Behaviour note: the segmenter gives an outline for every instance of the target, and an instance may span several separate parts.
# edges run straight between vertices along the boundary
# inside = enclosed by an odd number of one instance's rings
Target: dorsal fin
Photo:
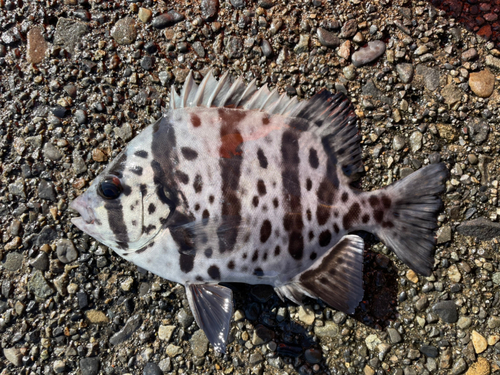
[[[280,95],[275,88],[271,93],[265,84],[258,90],[255,79],[246,86],[241,76],[235,82],[227,71],[217,82],[211,69],[198,86],[195,82],[190,71],[179,96],[172,86],[171,90],[170,101],[170,109],[193,107],[217,107],[240,108],[265,112],[271,115],[279,115],[299,119],[296,123],[302,131],[311,131],[317,134],[321,139],[326,152],[334,163],[341,168],[346,178],[347,183],[354,181],[362,170],[360,139],[356,125],[357,119],[352,104],[344,94],[340,93],[335,94],[323,89],[316,94],[310,99],[299,102],[296,97],[290,98],[284,94]]]

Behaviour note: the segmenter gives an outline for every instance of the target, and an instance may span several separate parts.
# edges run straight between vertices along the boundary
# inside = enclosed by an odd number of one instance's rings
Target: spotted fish
[[[234,81],[227,73],[217,81],[210,72],[198,86],[189,73],[180,95],[171,89],[170,107],[160,120],[143,130],[71,206],[81,214],[72,220],[77,227],[112,249],[125,259],[166,279],[183,284],[195,319],[217,351],[225,352],[233,308],[232,291],[218,282],[237,282],[273,285],[278,295],[300,304],[304,296],[319,298],[336,309],[352,314],[363,296],[362,268],[364,243],[360,237],[349,233],[362,230],[376,234],[403,262],[420,274],[430,275],[433,266],[434,232],[436,228],[436,215],[442,204],[438,196],[443,190],[448,171],[443,164],[428,165],[399,181],[378,191],[364,192],[351,187],[362,170],[360,141],[353,106],[345,96],[322,90],[309,100],[300,102],[264,87],[257,89],[254,81],[247,86],[241,78]]]

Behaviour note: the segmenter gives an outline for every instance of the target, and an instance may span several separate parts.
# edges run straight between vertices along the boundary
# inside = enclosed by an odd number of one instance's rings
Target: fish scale
[[[232,293],[230,288],[217,284],[222,281],[272,285],[280,296],[301,304],[303,296],[322,299],[331,306],[351,314],[363,297],[362,267],[364,243],[360,237],[349,233],[362,230],[374,233],[410,267],[419,273],[430,275],[433,265],[434,232],[447,170],[443,164],[430,165],[391,185],[375,192],[364,192],[351,187],[362,170],[360,142],[353,107],[345,96],[323,90],[307,101],[299,102],[264,87],[257,89],[255,82],[245,85],[241,77],[235,81],[226,73],[218,82],[210,72],[198,86],[189,74],[180,95],[171,89],[170,108],[161,119],[141,132],[103,172],[89,189],[71,204],[82,215],[72,220],[76,226],[111,248],[124,258],[162,277],[185,285],[188,300],[197,322],[217,351],[225,352],[232,311]]]

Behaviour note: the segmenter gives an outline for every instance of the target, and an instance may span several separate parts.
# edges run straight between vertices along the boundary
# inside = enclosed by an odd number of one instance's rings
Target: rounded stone
[[[319,41],[322,45],[327,47],[334,48],[340,46],[340,40],[335,34],[324,29],[320,27],[317,29],[317,33]]]
[[[70,240],[66,239],[62,239],[58,241],[56,249],[57,256],[59,260],[63,263],[67,264],[72,262],[78,258],[78,253],[74,245]]]
[[[484,70],[476,73],[471,73],[469,77],[469,86],[472,91],[478,96],[483,98],[487,98],[491,96],[493,92],[495,83],[495,76],[491,73],[489,69]]]
[[[380,41],[371,41],[364,47],[352,54],[352,62],[356,67],[360,67],[364,65],[368,64],[374,61],[380,57],[386,50],[386,46],[384,42]]]
[[[135,21],[131,18],[127,17],[126,18],[119,20],[111,30],[111,35],[116,42],[121,45],[127,45],[131,44],[135,41],[137,34],[135,25]]]

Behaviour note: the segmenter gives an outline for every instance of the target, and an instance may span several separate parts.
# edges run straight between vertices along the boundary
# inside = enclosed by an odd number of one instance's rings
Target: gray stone
[[[262,325],[257,325],[255,328],[252,339],[252,344],[255,345],[260,345],[264,344],[268,342],[274,338],[274,332],[271,330]]]
[[[197,357],[203,357],[206,353],[208,350],[209,342],[203,330],[200,329],[193,333],[193,334],[190,340],[190,344],[194,355]]]
[[[256,352],[257,353],[253,353],[250,355],[249,362],[250,365],[253,366],[263,361],[264,359],[262,355],[260,353]]]
[[[227,52],[229,58],[238,58],[242,57],[243,53],[243,43],[241,38],[236,36],[231,36],[226,47]]]
[[[87,171],[87,167],[85,162],[82,156],[75,150],[73,153],[73,164],[72,164],[74,175],[78,175]]]
[[[470,61],[475,59],[478,57],[478,53],[476,49],[475,48],[471,48],[463,52],[461,57],[463,61]]]
[[[56,196],[56,192],[53,184],[43,179],[41,179],[38,188],[38,196],[42,199],[50,200],[55,202],[57,200]]]
[[[3,353],[6,359],[15,366],[18,367],[22,365],[22,357],[23,357],[21,352],[20,349],[16,348],[5,348],[4,350],[3,348]]]
[[[48,254],[42,251],[31,263],[32,266],[38,270],[43,271],[47,271],[49,268],[49,259]]]
[[[338,325],[333,322],[329,321],[325,321],[324,326],[316,326],[314,327],[314,331],[317,336],[321,338],[328,337],[332,338],[338,335],[339,333],[339,329]]]
[[[65,264],[70,263],[77,259],[78,257],[78,253],[73,243],[68,239],[62,239],[57,242],[57,244],[56,251],[58,259],[63,263]]]
[[[337,35],[324,29],[320,27],[317,30],[318,39],[322,45],[327,47],[334,48],[340,46],[341,42]]]
[[[123,328],[112,336],[109,341],[113,345],[117,345],[129,339],[132,335],[140,326],[142,322],[142,317],[138,314],[129,318]]]
[[[9,183],[8,190],[9,188],[9,193],[15,196],[23,198],[27,198],[26,197],[24,182],[22,179],[17,179],[16,181],[10,184]]]
[[[67,369],[65,361],[61,360],[55,360],[53,363],[53,368],[55,373],[62,373],[66,372],[66,368]]]
[[[360,49],[352,54],[351,62],[357,67],[361,67],[362,66],[370,63],[382,56],[386,49],[385,43],[379,40],[375,41],[368,42],[367,46]]]
[[[81,39],[89,30],[88,26],[86,23],[66,18],[60,17],[59,16],[54,35],[54,45],[62,46],[71,53],[73,51],[75,46]]]
[[[46,227],[43,227],[40,233],[37,237],[35,241],[36,246],[41,246],[45,244],[48,244],[57,239],[57,232],[54,228],[49,226],[44,226]]]
[[[426,88],[431,91],[435,90],[439,87],[440,83],[440,75],[439,70],[434,68],[430,68],[422,64],[418,64],[416,68],[416,74],[422,77],[423,83]]]
[[[63,155],[59,149],[51,143],[47,142],[44,146],[43,151],[44,156],[49,159],[55,161],[59,161],[63,156]]]
[[[130,124],[129,123],[125,123],[120,127],[118,129],[118,127],[114,129],[115,135],[120,138],[125,142],[131,139],[132,139],[133,134],[132,133],[132,128]]]
[[[192,43],[192,47],[194,51],[200,58],[204,58],[205,56],[205,51],[202,43],[198,41],[196,41]]]
[[[487,55],[485,60],[485,64],[490,67],[492,67],[500,70],[500,58],[495,57],[491,55]]]
[[[311,349],[307,349],[304,353],[304,357],[306,361],[307,362],[311,364],[316,364],[321,362],[322,358],[322,351],[314,348],[309,348]]]
[[[84,110],[79,109],[75,111],[75,118],[78,124],[85,124],[87,121],[87,112]]]
[[[200,6],[202,18],[206,20],[215,17],[218,11],[219,7],[219,1],[217,0],[202,0]]]
[[[434,313],[436,313],[444,322],[449,323],[453,323],[457,322],[458,318],[458,314],[457,307],[454,301],[442,301],[433,305],[432,309]]]
[[[399,151],[403,149],[405,146],[406,142],[404,138],[400,135],[396,135],[393,139],[393,148],[395,151]]]
[[[269,58],[269,57],[273,56],[274,52],[272,47],[268,40],[266,39],[262,39],[261,46],[262,52],[264,55],[265,56]]]
[[[468,126],[469,134],[472,140],[477,144],[481,144],[487,140],[488,138],[490,127],[488,123],[485,119],[479,118],[474,118],[469,120],[467,126]]]
[[[482,241],[486,241],[500,236],[500,224],[492,222],[486,218],[480,217],[480,218],[465,222],[461,224],[457,227],[457,232],[463,235],[468,236],[475,237]]]
[[[422,145],[423,136],[421,132],[420,131],[416,131],[411,134],[409,141],[412,152],[417,152],[421,149]]]
[[[137,34],[134,18],[126,17],[125,18],[118,20],[114,26],[111,30],[111,35],[116,42],[121,45],[127,45],[132,44],[136,40]]]
[[[80,375],[98,375],[100,368],[100,361],[99,357],[91,357],[87,358],[84,358],[80,360],[80,370],[82,374]]]
[[[144,367],[143,371],[143,375],[163,375],[163,372],[158,365],[152,362],[148,362]]]
[[[427,345],[426,346],[425,344],[421,346],[420,351],[423,354],[428,357],[432,358],[436,358],[438,355],[438,350],[435,346]]]
[[[31,277],[28,282],[28,288],[36,297],[44,299],[54,294],[55,292],[54,288],[51,287],[44,277],[41,271],[36,270]]]
[[[452,365],[451,375],[458,375],[464,373],[467,369],[467,365],[466,361],[462,358],[460,358]]]
[[[241,9],[245,7],[246,5],[246,1],[244,0],[230,0],[230,2],[234,8]]]
[[[438,244],[442,244],[451,241],[452,237],[452,231],[450,226],[444,226],[440,228],[437,233],[437,239],[436,243]]]
[[[14,271],[19,270],[22,266],[23,259],[23,255],[19,253],[15,252],[8,252],[5,256],[5,258],[2,263],[3,268],[9,271]]]
[[[402,341],[401,335],[399,333],[395,328],[387,328],[387,332],[389,336],[391,343],[396,344]]]
[[[299,38],[299,42],[298,43],[294,48],[294,52],[298,54],[305,53],[303,52],[308,52],[309,48],[309,39],[310,39],[309,35],[305,34],[301,34]]]
[[[409,63],[401,63],[396,66],[396,70],[399,76],[400,80],[404,83],[409,83],[411,82],[413,78],[414,70],[413,65]]]
[[[183,308],[177,313],[176,318],[179,324],[185,329],[187,328],[193,323],[194,319],[193,315],[185,309]]]
[[[499,285],[500,285],[500,272],[495,272],[492,276],[492,280],[494,284]]]
[[[179,22],[180,22],[185,19],[184,15],[177,12],[173,10],[172,10],[167,13],[164,13],[160,15],[153,18],[152,22],[152,26],[158,29],[164,29],[164,28],[172,26]]]
[[[463,93],[463,91],[453,83],[451,83],[447,85],[441,90],[441,95],[443,96],[445,103],[449,105],[450,107],[461,101]]]
[[[356,34],[358,25],[356,20],[354,19],[349,19],[342,27],[340,36],[343,38],[347,39],[352,37]]]

